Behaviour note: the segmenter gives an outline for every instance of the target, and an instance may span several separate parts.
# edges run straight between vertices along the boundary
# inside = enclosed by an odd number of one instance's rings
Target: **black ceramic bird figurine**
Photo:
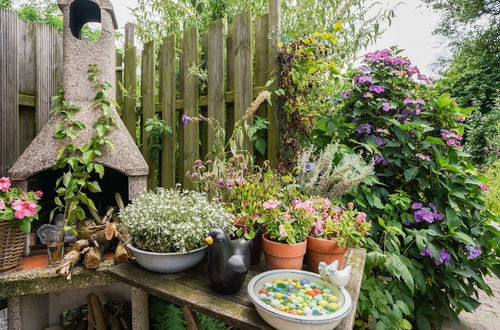
[[[250,265],[250,248],[252,241],[241,238],[232,241],[222,229],[213,229],[205,240],[209,244],[208,253],[208,269],[209,277],[213,290],[222,294],[232,294],[237,292],[241,288],[243,284]]]

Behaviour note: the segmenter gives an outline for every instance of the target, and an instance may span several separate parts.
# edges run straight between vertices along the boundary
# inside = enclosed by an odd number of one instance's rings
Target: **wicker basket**
[[[23,252],[25,239],[25,234],[17,227],[12,226],[8,221],[0,221],[0,272],[8,270],[18,266],[21,260]]]

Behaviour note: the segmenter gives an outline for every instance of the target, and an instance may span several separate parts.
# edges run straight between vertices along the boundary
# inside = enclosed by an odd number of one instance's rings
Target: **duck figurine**
[[[213,229],[205,240],[208,245],[208,268],[209,278],[213,291],[223,294],[232,294],[239,291],[243,284],[250,265],[250,248],[252,241],[241,238],[232,241],[222,229]]]
[[[341,288],[345,287],[348,283],[350,278],[351,268],[353,268],[349,265],[342,270],[338,270],[338,265],[339,263],[336,259],[332,264],[328,265],[324,262],[319,263],[318,269],[320,276],[323,280],[328,281],[338,287]]]

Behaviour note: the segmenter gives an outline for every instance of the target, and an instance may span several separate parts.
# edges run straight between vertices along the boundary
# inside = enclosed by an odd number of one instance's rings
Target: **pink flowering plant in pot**
[[[5,176],[0,179],[0,221],[8,221],[13,226],[17,227],[25,234],[29,234],[31,230],[31,223],[38,218],[38,213],[41,208],[37,203],[42,195],[42,191],[32,192],[23,192],[18,189],[11,186],[11,180]]]
[[[313,134],[319,146],[334,142],[347,146],[362,156],[365,161],[374,163],[374,178],[361,183],[343,197],[344,201],[355,201],[357,209],[365,213],[373,222],[367,242],[368,254],[358,308],[358,312],[366,323],[375,322],[377,328],[396,329],[400,327],[426,329],[439,328],[445,319],[459,320],[457,316],[462,311],[472,312],[479,306],[478,291],[482,290],[489,294],[493,293],[483,278],[492,274],[500,276],[498,258],[500,233],[495,223],[495,215],[485,207],[484,194],[487,184],[486,179],[473,165],[468,154],[462,147],[471,108],[461,108],[449,94],[439,95],[430,79],[423,74],[395,49],[387,49],[366,54],[362,66],[351,73],[344,93],[338,95],[336,113],[320,119]],[[328,127],[335,127],[334,131],[329,131]],[[380,278],[391,279],[384,282]]]
[[[315,220],[313,227],[308,238],[307,252],[306,259],[311,271],[318,272],[318,266],[321,261],[326,262],[328,265],[336,260],[339,262],[339,267],[343,267],[344,255],[348,247],[357,247],[362,246],[371,227],[371,223],[367,219],[366,213],[360,212],[354,208],[354,203],[350,202],[347,209],[337,204],[332,204],[328,198],[317,198],[307,201],[313,207]]]

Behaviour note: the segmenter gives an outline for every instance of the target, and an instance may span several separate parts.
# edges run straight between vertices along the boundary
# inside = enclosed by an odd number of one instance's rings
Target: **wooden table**
[[[150,272],[133,263],[128,263],[111,268],[106,272],[119,280],[145,292],[145,294],[151,294],[181,307],[190,329],[199,329],[199,324],[195,312],[209,316],[240,329],[272,329],[260,317],[256,311],[253,304],[248,297],[246,288],[248,281],[256,275],[265,270],[263,265],[252,267],[247,276],[245,284],[238,294],[230,295],[221,295],[211,291],[205,264],[202,264],[195,268],[182,273],[163,275]],[[353,329],[357,304],[366,255],[366,251],[362,249],[349,249],[346,255],[347,261],[352,267],[351,280],[346,288],[352,298],[353,307],[350,313],[339,325],[336,329]],[[138,305],[134,308],[140,308],[142,312],[133,311],[134,329],[149,329],[147,307]],[[143,299],[142,304],[147,303],[147,299]]]

